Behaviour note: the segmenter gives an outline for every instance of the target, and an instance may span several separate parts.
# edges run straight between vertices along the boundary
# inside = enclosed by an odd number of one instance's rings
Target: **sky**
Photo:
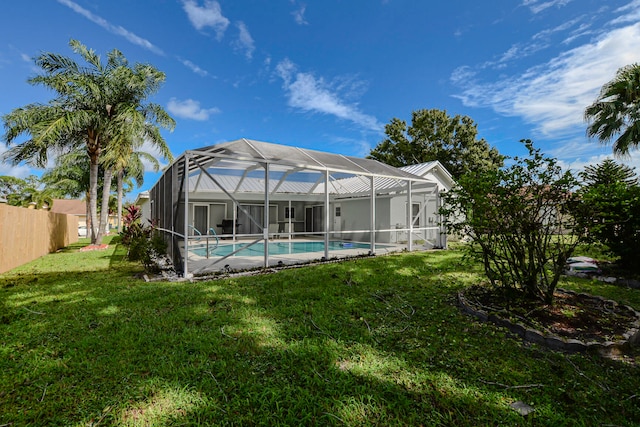
[[[421,109],[445,109],[450,116],[469,116],[477,124],[478,135],[508,157],[526,153],[520,139],[530,139],[544,152],[559,159],[563,166],[577,170],[611,156],[611,148],[587,137],[583,110],[597,98],[601,86],[615,77],[617,69],[640,60],[640,0],[494,0],[486,3],[473,0],[428,1],[416,0],[217,0],[4,0],[0,18],[0,116],[30,103],[47,103],[55,94],[26,82],[40,72],[33,59],[44,52],[54,52],[80,60],[68,45],[75,38],[104,57],[110,50],[119,49],[131,63],[150,63],[167,75],[164,85],[148,101],[161,105],[176,121],[175,130],[161,132],[175,157],[187,150],[244,138],[362,157],[385,138],[384,127],[394,117],[410,122],[412,112]],[[0,164],[0,175],[23,177],[42,172],[25,165]],[[640,170],[640,149],[621,161]],[[161,174],[148,172],[139,191],[149,189]],[[0,155],[8,148],[0,141]]]

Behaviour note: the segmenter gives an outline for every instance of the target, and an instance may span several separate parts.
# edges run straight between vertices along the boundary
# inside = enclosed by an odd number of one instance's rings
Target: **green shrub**
[[[127,258],[131,261],[140,261],[148,272],[157,269],[155,259],[166,253],[167,245],[163,238],[155,229],[155,225],[152,221],[148,226],[141,225],[141,211],[139,207],[132,205],[126,208],[127,212],[123,219],[124,225],[121,237],[123,242],[128,248]]]

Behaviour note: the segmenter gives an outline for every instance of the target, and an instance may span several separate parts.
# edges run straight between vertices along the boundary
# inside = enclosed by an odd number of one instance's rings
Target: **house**
[[[71,199],[73,200],[63,199],[53,199],[53,204],[49,209],[51,212],[76,216],[78,219],[78,237],[88,237],[87,216],[87,202],[84,200]]]
[[[149,192],[149,212],[164,235],[175,265],[185,276],[228,268],[246,268],[303,262],[310,259],[326,259],[420,248],[446,247],[446,238],[441,227],[438,211],[441,201],[440,194],[454,186],[451,176],[438,161],[400,168],[392,167],[378,161],[246,139],[240,139],[224,143],[187,151],[177,158]]]
[[[144,191],[139,193],[135,200],[134,205],[141,207],[141,220],[142,224],[147,225],[151,220],[151,215],[149,199],[149,191]]]
[[[83,237],[89,236],[88,235],[87,231],[89,227],[90,219],[87,213],[87,201],[78,199],[53,199],[53,203],[49,210],[52,212],[57,213],[73,215],[79,218],[78,219],[79,235]],[[117,220],[115,215],[110,214],[108,220],[107,231],[112,228],[114,228]]]

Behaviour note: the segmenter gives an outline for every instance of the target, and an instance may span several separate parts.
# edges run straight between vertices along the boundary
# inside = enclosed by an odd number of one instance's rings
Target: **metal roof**
[[[371,159],[366,159],[271,143],[246,139],[245,138],[193,150],[188,150],[175,161],[182,161],[186,155],[191,160],[189,168],[190,173],[209,162],[213,159],[256,163],[268,163],[285,170],[289,168],[297,168],[309,170],[337,172],[360,175],[385,177],[406,180],[423,180],[418,176]]]
[[[374,186],[377,193],[390,193],[406,190],[408,181],[412,181],[417,187],[435,187],[438,180],[431,176],[435,171],[441,172],[446,180],[451,180],[450,174],[436,161],[398,168],[393,167],[372,159],[365,159],[246,139],[240,139],[194,150],[188,150],[173,163],[175,164],[189,160],[189,192],[265,193],[265,170],[262,165],[269,165],[269,193],[274,194],[309,194],[320,195],[325,193],[324,173],[329,173],[329,193],[335,196],[353,197],[362,194],[368,194],[371,190],[371,177],[374,177]]]

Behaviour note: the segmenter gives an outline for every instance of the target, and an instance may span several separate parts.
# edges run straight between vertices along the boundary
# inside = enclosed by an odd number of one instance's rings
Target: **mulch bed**
[[[477,286],[465,291],[465,297],[472,303],[480,306],[488,312],[500,313],[504,317],[510,318],[514,321],[541,331],[569,339],[574,339],[586,342],[599,342],[616,341],[622,339],[624,334],[632,328],[637,319],[637,313],[628,307],[617,304],[612,301],[584,294],[575,294],[556,291],[553,304],[542,304],[538,301],[527,300],[511,290],[491,289]]]
[[[107,249],[109,245],[107,244],[101,244],[99,245],[89,245],[79,249],[80,252],[94,251],[103,250]]]

